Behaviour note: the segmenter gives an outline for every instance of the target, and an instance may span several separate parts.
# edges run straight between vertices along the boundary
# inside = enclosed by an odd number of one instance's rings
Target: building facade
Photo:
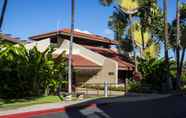
[[[105,83],[103,82],[107,81],[110,83],[119,84],[123,83],[125,78],[133,72],[134,68],[134,66],[131,61],[129,57],[124,56],[120,55],[114,47],[120,44],[117,41],[111,40],[107,38],[101,36],[75,31],[74,34],[74,39],[72,55],[72,65],[74,70],[73,79],[73,83],[79,85],[87,83]],[[26,45],[27,48],[31,48],[35,45],[40,51],[44,51],[47,47],[51,45],[51,46],[55,47],[55,51],[53,53],[54,58],[56,58],[65,51],[68,58],[69,47],[70,31],[70,29],[64,29],[62,30],[56,31],[30,37],[30,39],[34,41],[33,42],[29,44]]]
[[[18,38],[14,37],[13,36],[8,34],[4,34],[0,33],[0,40],[1,42],[15,44],[20,43],[20,40]]]

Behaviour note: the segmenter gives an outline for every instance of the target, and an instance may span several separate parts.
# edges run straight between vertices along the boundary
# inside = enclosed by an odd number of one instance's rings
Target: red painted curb
[[[1,118],[27,118],[35,116],[46,115],[50,113],[63,112],[67,111],[65,110],[67,109],[71,109],[71,107],[67,107],[63,108],[59,108],[46,110],[37,111],[29,112],[20,113],[7,115],[1,116],[0,117]],[[88,108],[92,109],[96,108],[97,105],[95,104],[91,104],[89,105],[81,106],[81,108]]]
[[[27,112],[15,114],[8,115],[0,116],[0,118],[25,118],[35,116],[44,115],[49,113],[60,112],[64,112],[65,110],[65,108],[60,108],[56,109],[44,110],[41,111]]]

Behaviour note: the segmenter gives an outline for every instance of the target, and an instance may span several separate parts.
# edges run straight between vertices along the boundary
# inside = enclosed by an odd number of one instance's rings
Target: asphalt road
[[[94,107],[89,108],[85,107],[73,106],[64,110],[66,111],[64,112],[50,113],[45,115],[30,117],[33,118],[186,118],[186,96],[170,96],[170,97],[152,100],[135,101],[131,102],[120,102],[105,104],[99,104]],[[92,103],[88,103],[86,104],[90,104]]]

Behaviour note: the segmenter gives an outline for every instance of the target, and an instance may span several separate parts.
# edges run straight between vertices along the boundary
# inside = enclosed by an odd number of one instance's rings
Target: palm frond
[[[113,2],[113,0],[99,0],[102,5],[104,6],[108,6],[112,4]]]

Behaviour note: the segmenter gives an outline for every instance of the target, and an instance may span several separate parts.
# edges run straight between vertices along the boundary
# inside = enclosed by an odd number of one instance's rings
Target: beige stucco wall
[[[104,63],[101,70],[94,76],[88,79],[87,83],[104,83],[106,81],[110,83],[117,83],[117,70],[116,72],[117,67],[117,63],[110,59],[106,58],[104,61]]]
[[[104,56],[94,52],[80,45],[73,43],[73,52],[71,53],[76,54],[77,54],[97,64],[98,65],[102,66],[104,63],[105,58]],[[63,40],[63,42],[59,48],[53,53],[55,54],[59,54],[63,52],[64,51],[66,51],[67,55],[69,51],[69,40]]]
[[[101,70],[98,70],[97,73],[92,74],[82,75],[76,74],[76,82],[94,83],[103,83],[106,81],[108,81],[110,83],[117,83],[118,81],[118,63],[115,61],[109,58],[105,57],[102,55],[94,52],[80,45],[73,43],[73,54],[76,54],[81,56],[89,60],[90,60],[100,66],[101,66]],[[61,39],[62,43],[53,53],[54,54],[61,54],[64,50],[68,55],[69,44],[69,40],[65,40]],[[49,46],[50,42],[49,39],[44,39],[46,40],[40,40],[42,41],[35,42],[27,46],[29,48],[33,47],[35,44],[41,50],[42,50]]]
[[[41,52],[43,52],[49,47],[50,43],[50,39],[43,39],[45,40],[36,41],[30,42],[32,43],[25,44],[26,49],[28,49],[28,50],[33,48],[34,46],[38,48],[37,49]]]
[[[119,81],[117,80],[118,74],[118,64],[117,62],[113,60],[103,56],[103,55],[96,53],[80,45],[74,43],[73,46],[73,54],[77,54],[82,56],[87,59],[90,60],[95,63],[103,67],[95,74],[91,75],[75,75],[77,76],[76,79],[77,79],[76,82],[94,83],[105,83],[103,82],[108,81],[110,83],[116,83]],[[60,51],[64,50],[68,53],[69,40],[64,40],[63,43],[59,49],[60,49]]]

